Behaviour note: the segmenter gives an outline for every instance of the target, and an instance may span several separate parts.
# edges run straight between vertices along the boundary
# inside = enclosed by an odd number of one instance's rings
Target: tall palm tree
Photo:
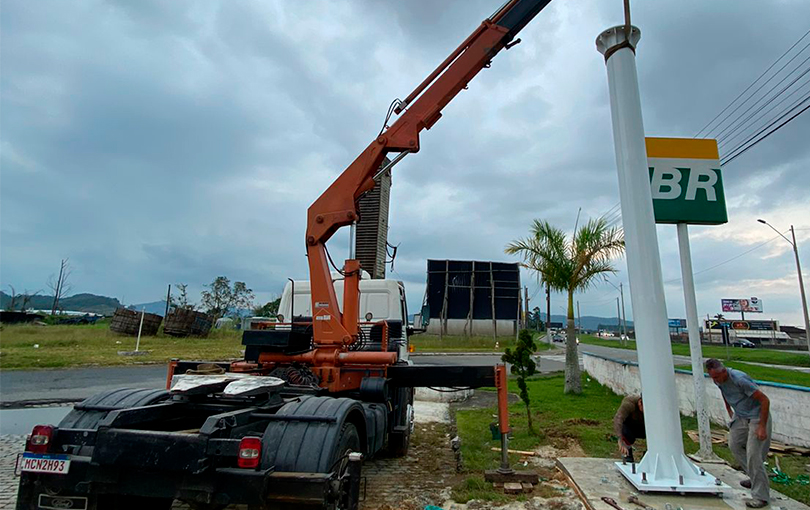
[[[565,393],[581,393],[581,381],[574,322],[574,293],[583,290],[616,271],[612,264],[612,259],[624,252],[624,238],[622,230],[617,227],[609,227],[605,217],[590,220],[574,232],[573,238],[569,240],[563,231],[545,221],[535,220],[530,229],[530,236],[525,239],[519,239],[508,244],[504,251],[508,254],[519,255],[523,258],[523,265],[529,269],[537,272],[539,277],[554,290],[568,293],[566,354],[565,373]]]

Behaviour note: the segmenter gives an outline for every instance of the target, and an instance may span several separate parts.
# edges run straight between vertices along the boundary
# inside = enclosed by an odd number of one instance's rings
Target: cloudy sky
[[[279,294],[287,277],[306,278],[304,237],[306,209],[377,134],[391,99],[404,97],[498,5],[500,0],[414,1],[50,1],[6,0],[0,10],[0,284],[30,291],[42,289],[62,257],[71,258],[73,291],[115,296],[128,304],[161,299],[168,283],[185,282],[194,296],[218,274],[247,282],[262,302]],[[523,43],[501,54],[444,111],[444,117],[421,137],[421,152],[410,156],[394,169],[389,241],[400,246],[393,276],[406,282],[411,311],[419,307],[424,290],[426,259],[511,260],[502,253],[507,242],[525,235],[533,218],[546,219],[570,231],[581,206],[583,218],[603,215],[619,202],[604,62],[593,44],[601,30],[622,22],[620,0],[554,0],[520,35]],[[637,60],[647,136],[693,136],[810,28],[810,3],[804,0],[635,1],[632,21],[643,30]],[[798,325],[802,316],[791,246],[755,219],[761,216],[783,231],[793,222],[810,281],[810,117],[807,113],[723,168],[730,223],[722,226],[691,228],[699,314],[718,313],[720,297],[758,297],[764,301],[765,316]],[[658,227],[669,317],[684,317],[675,226]],[[615,289],[602,283],[579,296],[583,315],[615,315]],[[348,252],[343,230],[329,244],[334,255]],[[613,283],[628,283],[623,259]],[[553,313],[562,313],[563,298],[554,295]],[[530,296],[536,293],[537,281],[526,273]]]

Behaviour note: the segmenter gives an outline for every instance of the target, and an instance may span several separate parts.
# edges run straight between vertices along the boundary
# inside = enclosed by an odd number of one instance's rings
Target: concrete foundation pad
[[[414,413],[414,422],[418,424],[423,423],[437,422],[442,423],[450,423],[449,404],[447,403],[422,401],[415,400],[413,405]]]
[[[745,500],[750,497],[750,492],[739,485],[740,481],[746,478],[744,474],[724,464],[708,463],[699,465],[708,473],[724,482],[729,487],[722,491],[722,496],[693,494],[689,495],[650,493],[639,493],[618,470],[613,459],[585,458],[568,458],[558,458],[557,465],[569,478],[588,509],[593,510],[614,510],[611,506],[601,500],[602,496],[612,498],[624,509],[641,508],[627,501],[629,497],[635,495],[644,503],[656,509],[662,510],[666,508],[689,510],[745,510]],[[810,510],[810,508],[771,489],[771,504],[768,508],[775,510]]]

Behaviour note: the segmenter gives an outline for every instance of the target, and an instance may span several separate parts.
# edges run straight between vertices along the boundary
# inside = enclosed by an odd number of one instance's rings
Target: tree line
[[[276,316],[281,298],[268,302],[263,305],[254,305],[255,296],[252,289],[248,288],[245,282],[237,281],[232,284],[229,278],[225,276],[217,276],[210,284],[204,285],[205,289],[201,292],[199,305],[190,301],[188,294],[188,284],[178,282],[175,286],[179,294],[175,297],[173,293],[169,296],[169,307],[176,309],[197,310],[208,314],[215,320],[226,317],[237,319],[241,318],[246,310],[256,316]]]

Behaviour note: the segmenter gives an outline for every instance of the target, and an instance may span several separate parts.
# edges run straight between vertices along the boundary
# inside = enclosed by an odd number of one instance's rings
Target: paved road
[[[152,388],[160,388],[166,385],[166,365],[146,365],[144,366],[81,368],[54,370],[24,371],[0,371],[0,402],[5,403],[48,399],[79,400],[108,389],[131,387]],[[418,355],[412,357],[415,364],[434,365],[450,364],[455,365],[467,364],[491,366],[500,362],[500,355]],[[543,359],[539,365],[542,372],[549,372],[563,369],[564,365],[558,361]]]
[[[580,344],[579,347],[580,352],[586,352],[608,357],[629,361],[638,361],[637,351],[633,350],[600,346],[587,344]],[[810,373],[810,368],[803,367],[769,364],[764,363],[748,362],[751,364],[775,368],[798,371],[806,373]],[[675,365],[691,365],[691,359],[689,356],[673,355],[673,360]],[[781,352],[788,352],[786,351],[778,351]]]

